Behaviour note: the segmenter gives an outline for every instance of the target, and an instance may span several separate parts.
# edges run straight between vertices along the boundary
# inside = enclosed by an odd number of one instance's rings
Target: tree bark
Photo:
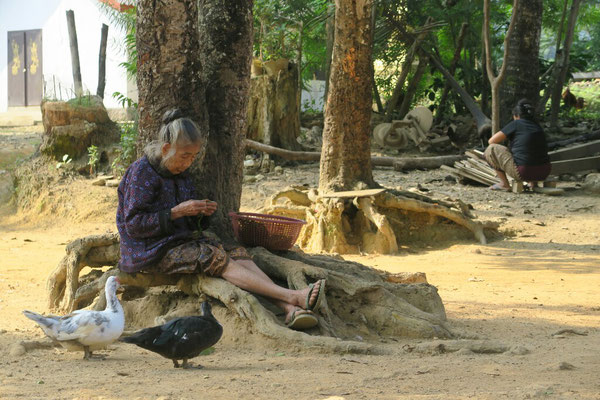
[[[77,35],[74,14],[73,10],[67,10],[66,13],[71,55],[72,67],[72,71],[74,83],[75,95],[78,97],[82,96],[83,92],[82,82],[79,57]]]
[[[100,98],[104,99],[104,93],[106,81],[105,77],[106,69],[106,51],[108,31],[108,26],[103,23],[101,33],[101,38],[99,54],[99,70],[98,77],[97,94]]]
[[[504,55],[502,65],[497,76],[494,75],[491,56],[490,33],[490,0],[484,0],[484,15],[483,34],[485,46],[486,58],[486,69],[491,88],[492,102],[492,135],[500,130],[500,110],[499,87],[505,75],[507,65],[507,61],[510,51],[508,43],[514,29],[519,0],[514,0],[513,4],[512,15],[510,23],[504,39]]]
[[[505,61],[507,65],[505,77],[500,87],[500,122],[502,126],[510,121],[512,115],[511,110],[520,99],[527,98],[535,107],[538,103],[539,97],[539,48],[542,20],[543,5],[541,0],[531,0],[519,3],[519,8],[515,12],[515,22],[514,31],[508,43],[510,49]]]
[[[206,99],[208,107],[210,137],[205,157],[200,171],[195,170],[195,179],[199,192],[203,197],[212,199],[218,202],[219,208],[211,220],[211,224],[222,237],[227,237],[233,234],[228,215],[228,211],[238,211],[240,204],[243,174],[244,140],[246,129],[246,120],[250,83],[250,73],[253,33],[252,13],[253,1],[243,0],[199,0],[199,10],[200,55],[202,62],[202,81],[206,88]]]
[[[371,88],[372,39],[371,11],[374,0],[336,0],[335,27],[335,35],[329,91],[325,116],[319,187],[324,191],[334,191],[352,189],[360,182],[369,187],[376,186],[372,176],[370,154],[371,131],[370,126],[372,97]]]
[[[334,0],[330,0],[331,3],[328,6],[328,11],[329,16],[326,23],[326,31],[327,35],[326,40],[326,64],[325,68],[326,72],[325,82],[324,101],[326,105],[328,97],[331,73],[331,68],[333,52],[334,41],[335,35],[335,4]]]
[[[463,46],[464,38],[465,38],[468,26],[468,23],[464,22],[461,27],[456,43],[454,55],[452,60],[450,64],[449,71],[450,75],[454,76],[462,50]],[[446,81],[445,83],[436,113],[435,124],[439,123],[442,119],[444,114],[446,102],[451,85],[449,81]]]
[[[575,26],[579,11],[581,0],[573,0],[570,11],[564,43],[561,55],[560,63],[555,70],[556,74],[556,80],[553,87],[551,104],[550,119],[550,124],[556,128],[558,120],[558,114],[560,106],[562,90],[568,70],[570,51],[574,36]]]
[[[161,123],[161,118],[164,112],[175,107],[180,108],[185,114],[196,122],[205,133],[208,129],[204,87],[201,82],[201,66],[199,54],[198,15],[197,1],[193,0],[158,2],[151,0],[140,0],[137,4],[136,43],[138,55],[138,70],[137,74],[139,123],[138,148],[138,155],[142,154],[144,146],[156,139]]]

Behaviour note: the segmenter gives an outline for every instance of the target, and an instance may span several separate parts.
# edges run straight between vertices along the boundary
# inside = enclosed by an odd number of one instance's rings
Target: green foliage
[[[138,136],[138,128],[137,123],[124,123],[120,125],[121,131],[121,137],[119,145],[116,151],[116,156],[111,165],[113,173],[118,176],[122,176],[127,168],[136,158],[136,144]]]
[[[115,98],[123,108],[129,108],[134,107],[136,110],[138,107],[138,103],[134,101],[129,97],[122,93],[117,91],[112,94],[113,98]]]
[[[302,54],[302,80],[308,80],[318,71],[323,71],[325,64],[325,50],[326,34],[325,27],[328,16],[328,0],[255,0],[253,9],[254,21],[254,56],[264,61],[273,59],[284,58],[295,60],[300,50]]]
[[[98,146],[92,145],[87,148],[88,154],[88,164],[90,167],[90,174],[92,174],[97,171],[97,167],[100,157],[98,150]]]
[[[71,163],[72,162],[72,158],[67,154],[64,154],[61,161],[56,164],[56,169],[59,169]]]

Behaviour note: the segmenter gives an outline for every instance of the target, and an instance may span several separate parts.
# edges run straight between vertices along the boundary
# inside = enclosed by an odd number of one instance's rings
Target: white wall
[[[324,103],[325,81],[321,80],[311,80],[305,83],[305,89],[302,90],[301,97],[301,110],[304,111],[311,109],[314,110],[323,111]]]
[[[66,88],[73,89],[73,84],[70,49],[66,15],[66,10],[74,10],[78,40],[80,64],[84,92],[96,93],[98,78],[98,63],[101,29],[102,23],[109,25],[106,65],[106,81],[104,103],[107,108],[121,107],[112,97],[113,92],[127,93],[127,80],[125,70],[118,65],[127,59],[119,45],[123,43],[124,33],[112,24],[100,9],[97,0],[0,0],[0,112],[7,111],[7,31],[42,29],[43,55],[42,63],[46,90],[45,97],[54,98],[53,76],[58,91],[59,82],[63,89],[62,94],[63,101],[68,99]],[[60,93],[56,93],[56,98],[61,98]]]

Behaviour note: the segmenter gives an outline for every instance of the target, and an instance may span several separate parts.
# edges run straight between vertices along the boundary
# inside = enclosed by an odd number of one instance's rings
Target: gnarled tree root
[[[482,244],[487,244],[486,230],[497,231],[497,223],[475,221],[468,206],[458,198],[452,203],[433,199],[411,192],[389,189],[374,194],[369,190],[340,192],[339,197],[335,197],[336,192],[321,196],[316,190],[299,187],[291,187],[271,197],[269,204],[263,208],[261,212],[303,219],[308,221],[299,236],[298,243],[301,248],[312,253],[327,252],[335,252],[343,254],[360,252],[389,254],[397,252],[400,245],[404,245],[404,240],[411,235],[411,231],[421,229],[414,224],[446,226],[447,222],[467,229]]]
[[[107,271],[92,281],[77,288],[79,267],[91,260],[76,251],[95,254],[110,245],[96,236],[80,239],[81,246],[69,245],[71,259],[79,260],[78,268],[73,267],[74,292],[68,303],[75,307],[92,302],[92,309],[105,308],[104,285],[109,276],[116,275],[124,286],[147,288],[154,286],[171,285],[190,295],[213,297],[223,303],[235,316],[247,322],[252,331],[270,338],[306,347],[314,347],[325,351],[342,352],[374,353],[384,351],[375,344],[388,339],[411,338],[451,338],[454,334],[447,328],[444,307],[435,287],[425,283],[411,284],[396,284],[397,276],[352,262],[345,261],[330,257],[292,252],[283,252],[277,255],[259,247],[249,250],[258,266],[274,280],[287,287],[300,289],[319,279],[326,279],[326,296],[317,314],[320,326],[307,332],[298,332],[289,329],[253,295],[219,278],[212,278],[197,274],[185,274],[125,273],[114,268]],[[70,264],[62,262],[50,277],[55,285],[65,287],[68,273],[59,272],[67,269]],[[67,304],[63,299],[50,297],[50,304]],[[117,260],[107,256],[108,265],[114,265]],[[58,295],[60,291],[49,290],[50,295]],[[96,242],[98,250],[88,243]],[[104,252],[105,256],[119,254]]]
[[[95,267],[101,267],[109,265],[115,265],[119,258],[119,238],[118,234],[112,233],[88,236],[74,240],[66,246],[66,254],[57,267],[50,275],[47,280],[48,304],[48,309],[64,312],[70,312],[76,308],[77,304],[75,304],[76,292],[79,286],[79,275],[82,268],[86,266]]]

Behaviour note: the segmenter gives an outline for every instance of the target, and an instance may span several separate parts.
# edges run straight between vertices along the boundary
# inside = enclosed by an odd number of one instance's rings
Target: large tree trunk
[[[539,48],[543,9],[542,0],[531,0],[519,3],[519,8],[515,12],[515,24],[514,31],[509,40],[508,44],[510,48],[507,59],[506,75],[500,87],[500,121],[502,126],[511,120],[511,110],[520,98],[528,98],[535,107],[539,98]]]
[[[500,110],[499,87],[503,80],[506,72],[507,62],[510,52],[508,44],[515,25],[516,15],[518,12],[518,0],[514,0],[512,16],[504,41],[504,55],[502,65],[497,76],[494,75],[491,55],[490,32],[490,0],[484,0],[484,13],[483,34],[485,46],[486,58],[486,67],[488,78],[490,82],[492,99],[492,135],[500,130]]]
[[[164,112],[175,107],[180,108],[185,114],[198,123],[205,132],[208,128],[204,90],[201,79],[201,67],[199,55],[198,28],[198,14],[197,1],[191,0],[160,2],[149,0],[140,0],[137,5],[136,42],[138,57],[138,70],[137,74],[139,123],[138,155],[142,154],[144,146],[156,139],[161,123],[161,118]]]
[[[250,83],[250,73],[253,32],[252,20],[252,11],[253,1],[243,0],[199,0],[200,57],[203,63],[202,78],[206,88],[206,99],[208,107],[210,133],[208,146],[201,170],[195,173],[198,190],[205,197],[219,202],[219,208],[211,220],[211,225],[222,235],[228,236],[232,233],[227,212],[239,210],[243,173],[244,139],[246,128],[246,117]]]
[[[325,84],[324,99],[324,103],[326,103],[328,98],[331,70],[332,59],[335,34],[335,4],[333,0],[330,0],[331,4],[329,3],[327,12],[329,16],[326,22],[326,31],[327,35],[326,40],[326,64],[325,69],[326,75]]]
[[[557,126],[558,115],[561,99],[562,90],[566,77],[569,63],[570,49],[573,41],[575,25],[579,11],[581,0],[573,0],[570,11],[564,44],[561,55],[560,62],[555,69],[556,74],[552,74],[556,79],[553,87],[551,107],[550,118],[550,122],[552,126]]]
[[[372,176],[370,156],[371,131],[370,126],[372,93],[371,92],[371,57],[372,53],[371,16],[372,0],[357,1],[345,0],[336,0],[335,27],[335,37],[329,90],[325,114],[319,188],[324,191],[332,191],[352,189],[360,182],[369,187],[376,185]]]

